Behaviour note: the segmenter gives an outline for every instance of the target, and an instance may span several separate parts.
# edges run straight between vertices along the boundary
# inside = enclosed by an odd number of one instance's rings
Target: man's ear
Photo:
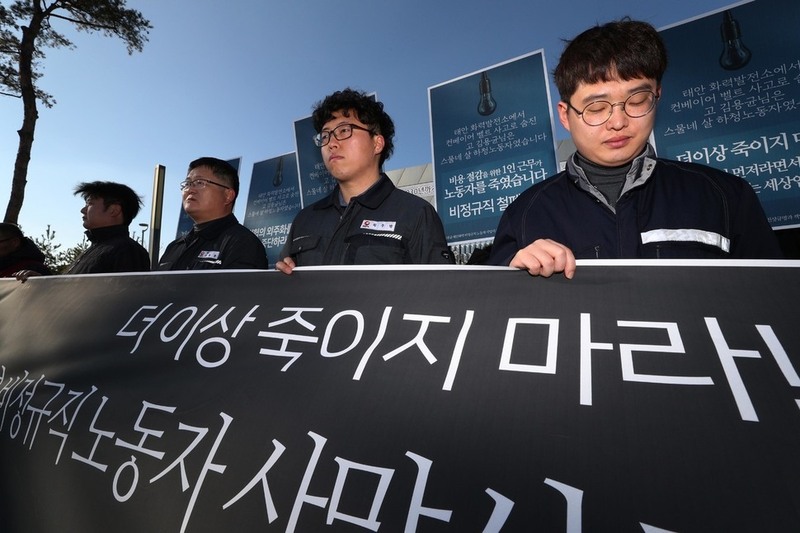
[[[374,154],[379,154],[382,152],[385,145],[385,140],[383,136],[379,134],[374,134]]]
[[[236,198],[236,192],[232,189],[227,189],[225,190],[226,196],[226,205],[233,205],[234,202]]]
[[[568,131],[570,131],[570,126],[568,114],[569,114],[569,108],[565,102],[559,101],[557,109],[559,120],[563,127]]]
[[[114,203],[107,206],[106,210],[111,217],[118,218],[119,216],[120,220],[123,216],[122,209],[121,205],[117,203]]]

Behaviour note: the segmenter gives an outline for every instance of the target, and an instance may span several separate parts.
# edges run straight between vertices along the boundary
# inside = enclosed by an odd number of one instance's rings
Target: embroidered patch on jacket
[[[200,251],[200,252],[198,256],[198,259],[218,259],[219,257],[220,252],[218,251],[204,251]]]
[[[362,221],[360,228],[363,229],[368,229],[378,231],[395,231],[396,221],[374,221],[366,219]]]

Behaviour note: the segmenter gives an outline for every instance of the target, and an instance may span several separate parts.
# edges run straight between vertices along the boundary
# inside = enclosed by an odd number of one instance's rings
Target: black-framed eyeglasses
[[[369,132],[371,136],[374,135],[375,131],[355,124],[343,123],[328,131],[323,131],[312,137],[317,147],[323,147],[329,143],[332,135],[337,141],[342,141],[351,137],[355,129]]]
[[[192,179],[194,180],[187,179],[180,183],[180,190],[183,191],[189,188],[204,189],[208,184],[212,184],[225,189],[230,189],[232,188],[223,184],[210,180],[202,178],[197,179]]]
[[[630,95],[622,102],[613,103],[606,101],[597,101],[587,104],[581,112],[573,106],[570,102],[565,100],[566,105],[580,116],[585,123],[590,126],[599,126],[608,121],[612,117],[614,106],[622,106],[623,111],[631,118],[639,118],[648,114],[653,110],[658,99],[658,95],[654,92],[650,90],[638,91]]]

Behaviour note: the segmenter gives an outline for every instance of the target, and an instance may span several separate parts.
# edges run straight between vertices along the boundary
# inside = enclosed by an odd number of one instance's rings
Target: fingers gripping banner
[[[791,531],[800,528],[800,336],[796,308],[800,295],[798,263],[608,265],[586,262],[573,280],[535,278],[511,269],[299,270],[289,277],[275,272],[228,272],[36,278],[26,282],[0,281],[0,530],[4,532],[419,531]]]

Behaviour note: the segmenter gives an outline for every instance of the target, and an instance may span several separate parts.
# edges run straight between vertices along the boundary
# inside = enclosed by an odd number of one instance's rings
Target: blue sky
[[[51,109],[41,107],[20,223],[27,235],[38,238],[49,224],[65,248],[82,240],[81,209],[83,201],[71,193],[80,181],[109,180],[129,184],[144,198],[144,208],[130,229],[140,231],[139,223],[149,223],[154,166],[166,165],[167,181],[163,210],[162,247],[174,238],[180,206],[179,184],[190,160],[207,155],[228,159],[242,156],[241,193],[234,213],[242,220],[253,163],[294,151],[293,122],[310,114],[312,105],[329,93],[348,86],[377,94],[396,123],[395,155],[385,164],[388,170],[430,163],[431,155],[427,88],[542,48],[549,72],[553,70],[565,40],[594,24],[628,15],[662,28],[731,5],[732,1],[648,2],[626,0],[551,2],[532,0],[347,0],[329,1],[307,0],[128,0],[128,7],[140,10],[153,26],[143,52],[128,56],[121,40],[64,29],[77,46],[73,50],[48,50],[40,85],[59,102]],[[21,100],[0,96],[0,205],[5,213],[22,117]]]

